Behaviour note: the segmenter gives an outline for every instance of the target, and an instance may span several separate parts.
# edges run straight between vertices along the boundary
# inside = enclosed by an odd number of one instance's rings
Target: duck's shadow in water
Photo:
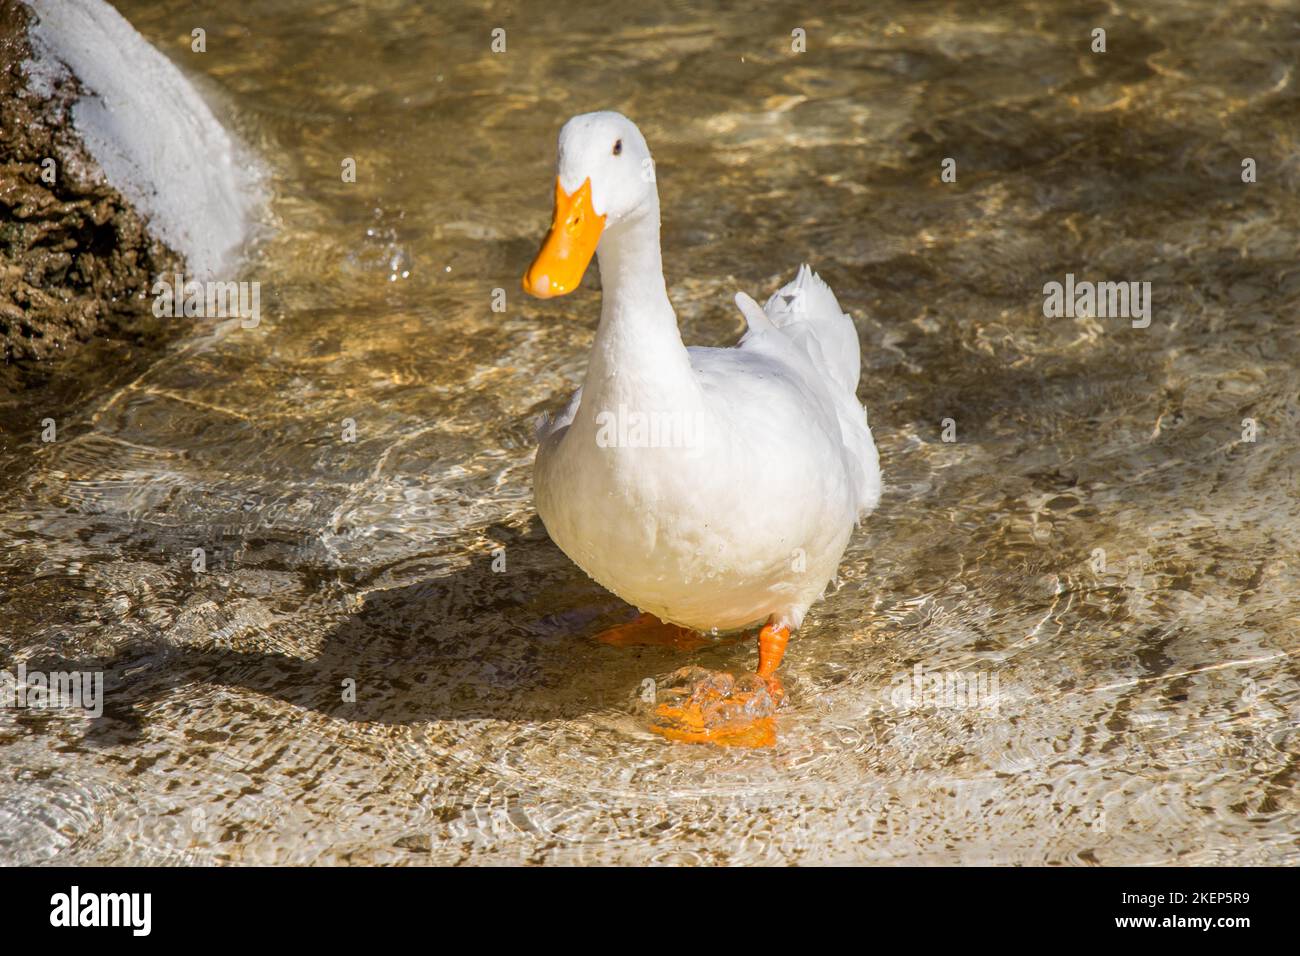
[[[392,725],[444,720],[501,719],[526,723],[570,719],[605,710],[634,711],[641,680],[689,663],[731,664],[739,649],[723,643],[688,655],[668,647],[614,648],[593,640],[597,632],[635,616],[634,610],[593,583],[554,546],[535,519],[524,530],[493,526],[484,536],[503,547],[494,554],[480,547],[476,559],[454,572],[408,585],[365,592],[361,606],[324,635],[313,655],[309,634],[278,641],[287,651],[266,649],[268,630],[233,647],[191,647],[168,641],[133,644],[106,662],[45,661],[44,669],[104,671],[104,714],[93,720],[85,742],[97,746],[125,745],[149,732],[142,705],[168,697],[181,688],[220,685],[246,689],[337,720]]]

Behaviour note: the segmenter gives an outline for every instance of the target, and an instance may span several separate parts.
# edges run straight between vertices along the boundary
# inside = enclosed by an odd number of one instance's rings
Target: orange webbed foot
[[[777,705],[767,681],[755,674],[735,678],[731,673],[712,671],[697,667],[687,667],[674,672],[658,690],[650,729],[672,740],[691,743],[710,743],[727,746],[761,747],[775,743],[774,715]]]
[[[653,615],[643,612],[631,621],[610,628],[596,635],[596,640],[609,645],[619,647],[653,646],[674,648],[686,652],[693,651],[710,643],[709,638],[699,632],[677,625],[663,622]]]
[[[784,688],[776,673],[789,640],[789,628],[769,623],[759,633],[759,667],[757,673],[737,678],[728,673],[711,671],[697,667],[683,668],[671,675],[664,686],[658,689],[651,727],[653,731],[674,740],[695,743],[711,743],[728,746],[765,747],[775,743],[775,713],[784,697]]]

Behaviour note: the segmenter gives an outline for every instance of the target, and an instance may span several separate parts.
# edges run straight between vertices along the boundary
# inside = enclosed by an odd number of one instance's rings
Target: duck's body
[[[859,516],[875,506],[881,488],[876,453],[864,413],[854,396],[768,319],[766,329],[759,319],[736,349],[683,348],[674,321],[662,364],[647,365],[645,342],[626,342],[639,358],[636,372],[618,373],[618,345],[603,318],[585,385],[556,420],[543,426],[534,477],[538,512],[554,542],[591,577],[629,603],[666,621],[703,631],[739,628],[772,618],[794,629],[833,576]],[[767,305],[776,319],[790,319],[786,296],[802,295],[827,308],[819,317],[832,335],[850,333],[856,359],[856,335],[826,286],[807,269]]]
[[[634,606],[670,622],[701,631],[726,630],[766,621],[773,628],[795,629],[831,580],[857,521],[876,506],[881,491],[878,458],[864,410],[856,398],[860,347],[855,329],[826,285],[807,266],[761,309],[743,293],[736,298],[750,328],[736,348],[684,348],[665,288],[659,246],[659,205],[653,178],[642,192],[615,179],[620,165],[597,155],[649,154],[634,125],[617,113],[596,113],[572,119],[561,134],[556,224],[524,285],[538,295],[570,292],[582,275],[554,278],[576,265],[561,247],[599,218],[597,252],[603,291],[601,318],[584,384],[561,414],[541,426],[534,481],[538,512],[554,542],[596,581]]]

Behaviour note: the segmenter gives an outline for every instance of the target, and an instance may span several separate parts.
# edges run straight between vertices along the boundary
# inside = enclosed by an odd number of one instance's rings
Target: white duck
[[[735,348],[684,347],[661,269],[659,202],[650,152],[636,124],[615,111],[576,115],[561,129],[552,227],[522,283],[527,292],[546,299],[576,289],[593,253],[598,257],[603,291],[601,317],[583,385],[558,417],[541,423],[534,478],[537,510],[552,540],[594,580],[632,605],[669,623],[713,633],[761,623],[759,676],[771,681],[789,638],[834,575],[856,523],[876,506],[882,489],[878,457],[863,407],[856,398],[860,362],[857,332],[830,289],[807,265],[762,308],[742,291],[735,298],[749,329]]]

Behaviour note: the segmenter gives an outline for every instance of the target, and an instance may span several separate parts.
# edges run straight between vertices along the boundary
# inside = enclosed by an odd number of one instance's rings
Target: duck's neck
[[[608,407],[623,403],[646,411],[669,408],[693,397],[696,387],[689,361],[666,290],[661,257],[658,197],[641,215],[610,227],[600,241],[598,256],[602,287],[601,317],[584,386],[584,406],[590,400]]]

